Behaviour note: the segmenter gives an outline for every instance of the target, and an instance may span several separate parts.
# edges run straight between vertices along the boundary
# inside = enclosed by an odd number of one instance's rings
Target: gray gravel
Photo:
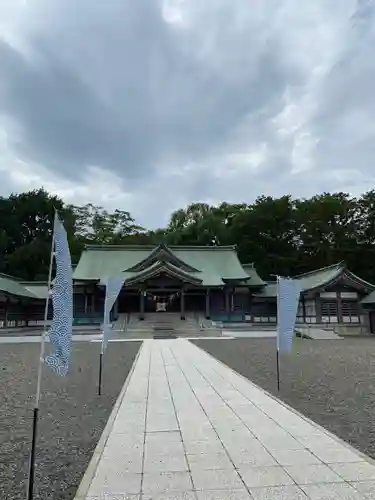
[[[72,500],[112,409],[140,346],[140,342],[110,343],[105,358],[103,373],[103,396],[97,396],[98,359],[100,350],[100,343],[85,343],[73,343],[72,364],[69,375],[65,378],[57,378],[48,368],[44,370],[37,450],[37,467],[35,487],[35,499]],[[1,344],[0,349],[0,500],[25,500],[26,483],[32,424],[32,412],[34,404],[39,348],[39,344]]]
[[[297,340],[293,354],[289,356],[282,356],[280,361],[281,379],[281,389],[278,395],[276,383],[276,370],[275,339],[198,340],[193,342],[206,351],[255,383],[277,396],[302,413],[351,444],[358,449],[375,458],[375,338],[360,338],[328,341]]]

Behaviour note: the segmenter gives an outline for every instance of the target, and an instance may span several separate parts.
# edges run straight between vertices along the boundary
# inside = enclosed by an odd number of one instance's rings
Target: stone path
[[[30,343],[41,343],[42,335],[19,335],[17,336],[6,336],[0,337],[0,344],[9,344]],[[80,342],[90,342],[95,340],[101,342],[102,334],[93,334],[87,333],[81,334],[77,333],[72,335],[72,340]],[[46,343],[49,343],[49,339],[46,337]]]
[[[186,340],[146,340],[121,403],[118,407],[107,440],[99,446],[78,492],[77,500],[309,500],[375,500],[375,466],[368,459],[311,422],[299,415]]]
[[[238,338],[276,338],[277,334],[276,330],[250,330],[250,329],[245,331],[243,330],[235,330],[231,331],[226,329],[227,330],[223,330],[223,337]]]

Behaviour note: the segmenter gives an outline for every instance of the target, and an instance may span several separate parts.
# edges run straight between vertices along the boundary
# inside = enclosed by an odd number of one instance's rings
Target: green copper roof
[[[250,286],[263,286],[267,283],[266,282],[262,280],[257,271],[253,263],[249,263],[251,264],[242,264],[243,269],[250,278],[247,282],[246,284]]]
[[[46,299],[48,294],[48,286],[46,282],[22,282],[22,285],[37,298],[40,299]]]
[[[160,244],[153,249],[146,258],[141,261],[134,266],[125,270],[125,272],[138,272],[146,269],[157,262],[169,262],[177,268],[179,268],[187,272],[197,272],[200,270],[195,268],[188,264],[180,258],[168,247],[164,244]]]
[[[299,280],[301,284],[302,291],[306,291],[321,287],[327,285],[338,278],[345,270],[343,263],[336,264],[296,276],[294,278]]]
[[[359,277],[347,269],[344,263],[342,262],[307,273],[300,275],[294,277],[300,280],[302,285],[302,290],[311,290],[329,285],[331,283],[342,277],[351,282],[366,290],[375,290],[375,285],[374,285]]]
[[[306,292],[315,289],[328,286],[342,276],[362,287],[365,289],[374,290],[375,286],[359,277],[345,268],[345,264],[341,262],[336,264],[296,276],[293,277],[301,282],[301,290]],[[260,292],[254,295],[261,297],[277,297],[277,289],[276,282],[268,282],[264,288]]]
[[[366,296],[361,302],[362,304],[366,306],[367,305],[375,305],[375,291],[373,291],[373,292]]]
[[[346,268],[340,263],[296,276],[293,277],[301,282],[301,291],[309,291],[327,285],[338,278]],[[277,286],[276,282],[268,282],[266,285],[256,296],[263,297],[277,297]]]
[[[277,286],[276,282],[266,282],[265,285],[260,291],[253,294],[255,297],[266,298],[276,298],[277,296]]]
[[[133,275],[126,277],[125,284],[129,285],[145,281],[153,277],[161,274],[165,274],[167,275],[195,285],[201,285],[203,280],[199,277],[201,273],[189,273],[169,262],[156,261],[147,268],[143,269],[137,273],[132,273]],[[126,276],[131,273],[124,273]]]
[[[168,246],[166,251],[166,247],[162,245],[158,247],[145,245],[134,245],[114,246],[87,246],[82,255],[73,275],[74,279],[79,281],[92,280],[98,280],[102,281],[109,277],[122,272],[125,280],[129,280],[137,273],[129,271],[133,268],[138,269],[137,265],[146,260],[152,254],[151,265],[159,259],[166,259],[169,252],[170,264],[177,266],[178,262],[183,263],[181,270],[187,272],[184,266],[198,271],[188,273],[200,280],[203,286],[223,286],[226,280],[246,280],[248,276],[243,269],[239,261],[235,247],[187,246]],[[171,256],[175,257],[174,262]]]
[[[20,297],[33,298],[37,298],[32,291],[28,290],[22,283],[15,278],[0,273],[0,291],[4,292],[8,294]]]

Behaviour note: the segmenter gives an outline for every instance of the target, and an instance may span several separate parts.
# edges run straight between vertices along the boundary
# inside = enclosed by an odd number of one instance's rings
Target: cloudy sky
[[[307,196],[323,191],[344,190],[357,194],[375,187],[375,1],[365,0],[0,0],[0,169],[2,178],[0,196],[43,186],[72,203],[92,202],[107,207],[129,210],[138,222],[152,228],[165,224],[171,211],[194,201],[251,201],[260,194]]]

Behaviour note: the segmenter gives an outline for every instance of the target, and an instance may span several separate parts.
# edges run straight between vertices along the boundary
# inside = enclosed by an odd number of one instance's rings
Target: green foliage
[[[13,194],[7,198],[0,198],[0,249],[2,256],[0,271],[25,279],[41,279],[47,277],[50,254],[54,209],[58,209],[67,229],[73,262],[76,263],[85,244],[153,244],[164,243],[178,245],[210,245],[215,236],[220,245],[237,245],[241,262],[254,262],[263,278],[267,278],[274,274],[293,275],[329,265],[343,260],[353,272],[375,283],[374,253],[375,245],[375,191],[369,191],[357,199],[345,193],[324,193],[308,199],[294,199],[288,195],[278,198],[261,196],[251,204],[236,204],[222,203],[216,206],[211,206],[205,203],[194,203],[173,213],[166,228],[148,231],[137,225],[129,212],[117,209],[113,212],[92,204],[82,206],[64,205],[62,200],[41,189],[19,194]]]
[[[77,239],[87,244],[120,244],[125,242],[127,237],[135,235],[144,230],[139,226],[136,225],[134,220],[128,212],[116,209],[112,214],[102,207],[90,203],[83,206],[77,206],[71,205],[67,208],[73,213],[75,233]]]

